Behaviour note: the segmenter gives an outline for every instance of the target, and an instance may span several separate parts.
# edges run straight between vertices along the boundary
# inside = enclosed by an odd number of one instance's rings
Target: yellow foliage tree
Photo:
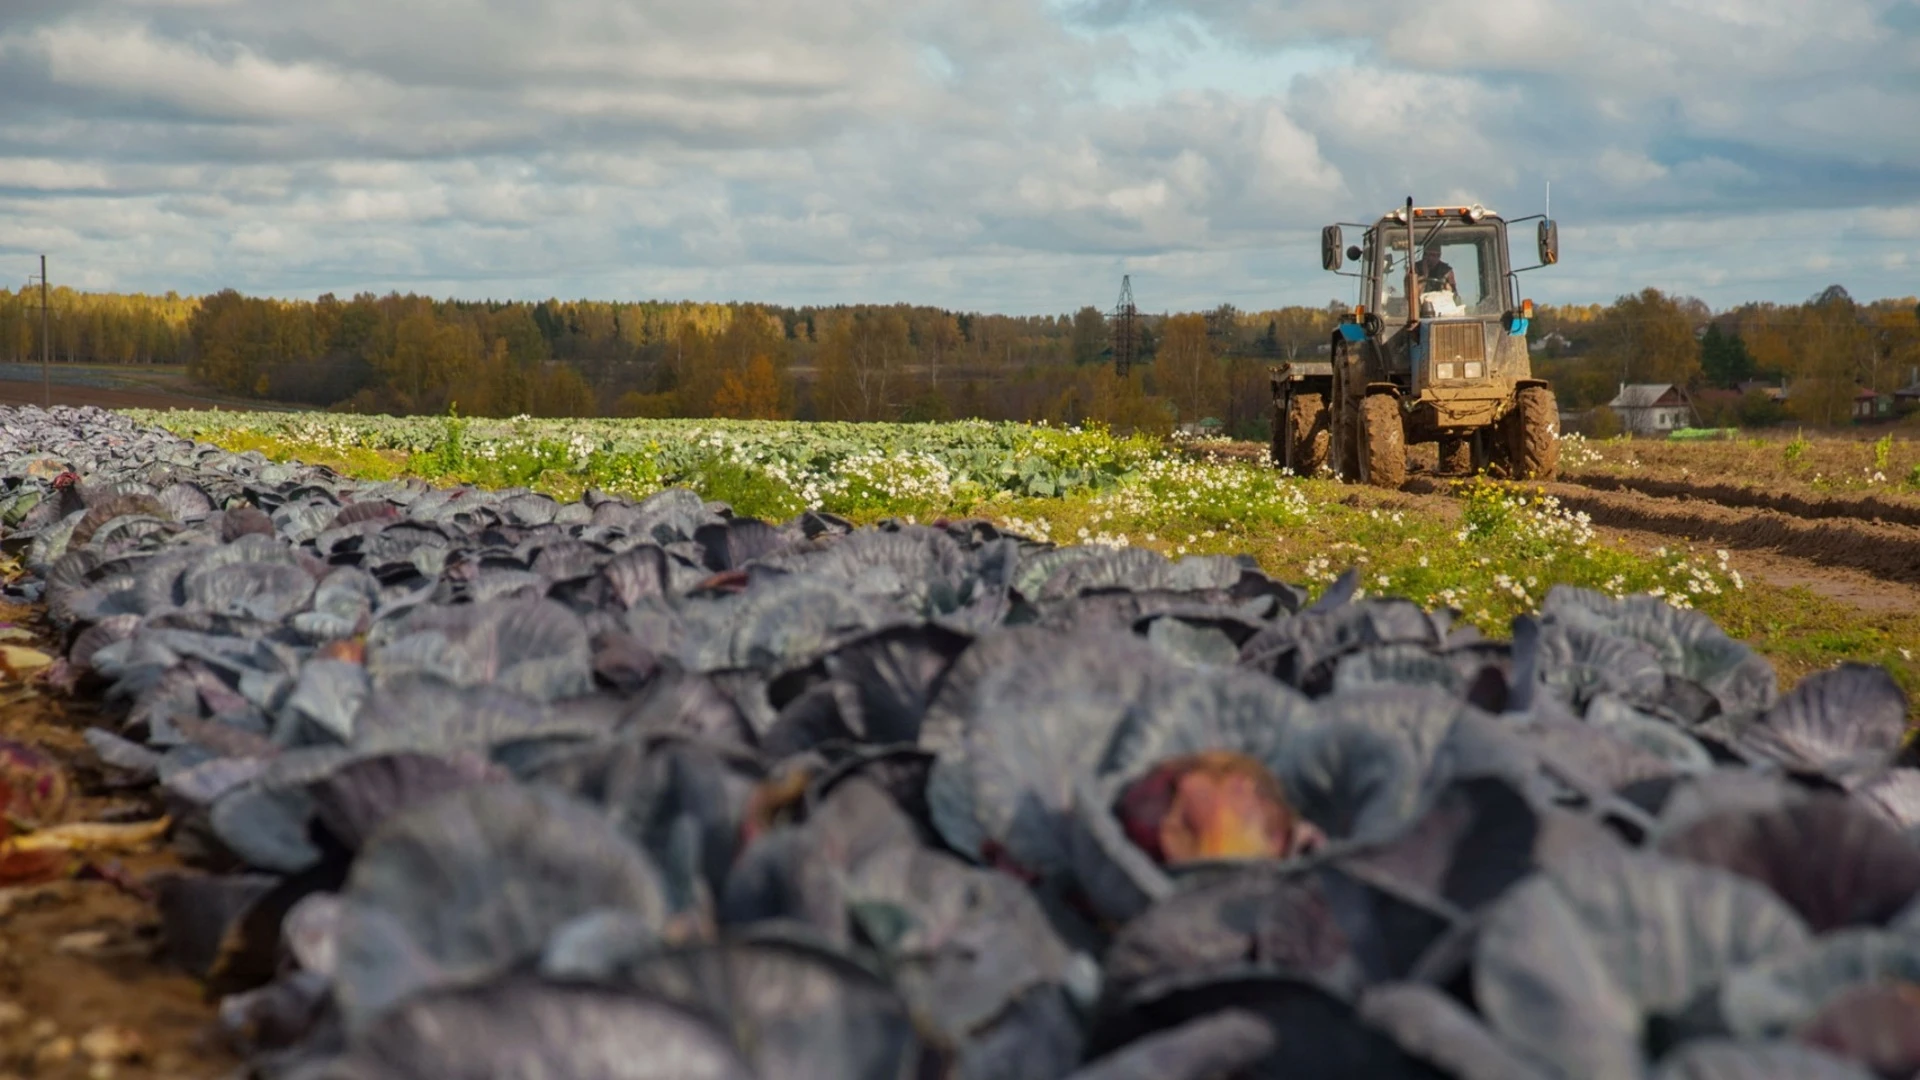
[[[781,406],[782,388],[772,360],[764,354],[754,355],[742,371],[726,373],[713,400],[713,415],[721,417],[748,419],[779,419],[782,414]]]
[[[1218,411],[1224,388],[1224,373],[1215,357],[1208,335],[1205,316],[1198,314],[1172,316],[1166,321],[1154,362],[1157,385],[1167,393],[1176,407],[1181,422],[1195,422]]]

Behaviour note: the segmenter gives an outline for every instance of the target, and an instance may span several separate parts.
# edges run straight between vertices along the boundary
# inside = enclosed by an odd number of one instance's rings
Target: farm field
[[[889,425],[370,417],[172,410],[124,416],[225,450],[222,454],[91,415],[24,413],[5,457],[0,674],[10,835],[0,869],[0,1069],[39,1076],[211,1077],[310,1037],[315,945],[301,934],[440,934],[399,924],[311,922],[447,887],[443,873],[532,882],[551,866],[508,851],[521,827],[607,834],[580,851],[558,844],[564,887],[539,903],[593,907],[603,857],[672,876],[671,901],[710,921],[801,895],[786,862],[753,862],[759,830],[829,829],[842,813],[885,832],[893,820],[859,794],[886,778],[935,830],[910,843],[926,868],[861,917],[907,919],[952,890],[914,881],[936,869],[971,887],[1017,891],[1055,847],[1031,826],[999,827],[995,800],[1045,798],[1083,750],[1061,731],[946,746],[939,731],[1015,724],[1070,697],[1132,725],[1128,690],[1101,689],[1104,662],[1157,693],[1141,765],[1187,736],[1245,748],[1294,785],[1323,769],[1338,777],[1320,800],[1381,799],[1372,810],[1320,808],[1326,820],[1358,823],[1421,786],[1379,734],[1310,751],[1239,728],[1241,707],[1306,734],[1325,721],[1287,711],[1413,708],[1408,724],[1450,723],[1463,698],[1513,721],[1515,748],[1571,735],[1611,787],[1648,770],[1712,768],[1699,740],[1862,785],[1859,802],[1904,823],[1908,754],[1897,754],[1902,702],[1887,676],[1838,661],[1884,666],[1920,708],[1920,589],[1899,568],[1876,579],[1838,543],[1807,548],[1797,532],[1699,536],[1709,512],[1782,514],[1811,528],[1913,527],[1729,507],[1700,497],[1607,487],[1607,457],[1632,447],[1564,442],[1575,472],[1546,486],[1420,476],[1394,492],[1271,471],[1244,445],[1182,443],[1010,424]],[[461,810],[431,828],[487,834],[483,862],[416,870],[418,850],[355,886],[347,863],[387,858],[370,823],[406,810],[411,784]],[[603,818],[552,817],[546,783],[646,803],[680,823],[634,847]],[[1139,884],[1097,900],[1100,937],[1151,914],[1144,899],[1172,886],[1156,866],[1087,864],[1077,855],[1050,874],[1115,874]],[[391,979],[436,981],[439,968],[363,967],[364,938],[320,989],[356,1010]],[[777,877],[764,896],[685,860],[688,823],[710,813],[723,858]],[[967,803],[936,805],[933,774],[891,771],[918,737],[951,777],[980,770]],[[1317,598],[1338,632],[1317,665],[1284,615]],[[1203,675],[1235,631],[1299,640]],[[1036,907],[993,911],[1046,958],[1061,948]],[[1058,1078],[1080,1051],[1075,1022],[1045,1012],[1019,1022],[1047,1026],[1073,1053],[1030,1072]],[[1609,599],[1644,593],[1707,616],[1755,653],[1725,641],[1687,610],[1614,608]],[[815,754],[864,772],[838,796],[807,771]],[[1673,504],[1692,516],[1606,519],[1613,499]],[[1031,610],[1016,622],[984,583],[1010,572]],[[554,940],[623,949],[589,913]],[[74,829],[70,865],[14,844]],[[612,779],[629,749],[680,779]],[[922,1001],[921,1032],[949,1024],[935,990],[901,979]],[[779,712],[719,712],[687,680]],[[986,995],[1012,992],[962,964],[941,977]],[[1172,601],[1130,645],[1100,635]],[[128,716],[91,700],[110,679],[137,699]],[[991,1026],[942,1037],[940,1053],[973,1053]],[[454,559],[428,541],[462,534],[487,556]],[[452,901],[409,910],[435,925],[470,917]],[[498,759],[481,774],[466,742],[484,729]],[[805,811],[783,804],[791,767],[809,786]],[[1503,642],[1519,615],[1551,644]],[[1529,1029],[1489,1010],[1485,1021],[1522,1046]],[[1598,673],[1626,696],[1588,699],[1580,686]],[[1068,656],[1009,648],[1024,634],[1056,643]],[[1646,711],[1692,709],[1689,736]],[[710,934],[678,916],[647,935]],[[1477,626],[1495,642],[1449,636],[1448,624]],[[457,817],[495,803],[522,818]],[[1892,483],[1845,498],[1908,498]],[[654,649],[692,667],[663,677]],[[984,526],[1062,546],[1044,552]],[[872,948],[904,940],[876,922]],[[540,964],[594,962],[563,950]],[[142,536],[190,538],[148,551]]]
[[[50,398],[53,405],[88,406],[110,409],[234,409],[242,406],[213,394],[188,380],[184,368],[177,365],[81,364],[56,363],[49,366],[44,376],[38,364],[0,363],[0,406],[23,405],[40,406]],[[253,412],[270,407],[251,402],[243,407]]]
[[[1146,547],[1167,555],[1248,553],[1269,573],[1319,589],[1351,567],[1361,572],[1363,590],[1454,608],[1489,635],[1503,637],[1513,616],[1534,610],[1554,583],[1617,594],[1651,590],[1700,609],[1770,658],[1788,681],[1844,659],[1886,665],[1911,692],[1920,688],[1920,488],[1888,477],[1920,467],[1920,451],[1911,440],[1770,442],[1564,441],[1562,483],[1522,486],[1415,475],[1399,493],[1280,475],[1264,467],[1264,447],[1247,443],[1183,444],[1012,424],[807,424],[771,421],[558,421],[161,411],[132,413],[136,419],[231,449],[321,464],[361,478],[419,477],[438,484],[518,487],[574,498],[587,487],[637,497],[676,483],[768,519],[820,508],[859,521],[982,516],[1041,539]],[[1774,501],[1759,507],[1717,490],[1708,477],[1753,478],[1740,489]],[[1799,480],[1803,503],[1787,498]]]

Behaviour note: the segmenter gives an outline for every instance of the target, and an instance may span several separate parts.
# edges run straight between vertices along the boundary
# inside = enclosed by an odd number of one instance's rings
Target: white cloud
[[[97,90],[136,101],[166,104],[200,116],[217,119],[264,120],[311,119],[378,109],[385,97],[369,76],[338,71],[310,62],[275,63],[242,44],[205,50],[185,41],[157,39],[147,29],[134,25],[63,24],[40,30],[30,48],[44,59],[52,81],[58,86]]]
[[[1920,128],[1889,121],[1920,112],[1920,20],[1899,21],[1893,0],[1835,0],[1810,19],[1801,0],[1059,0],[859,0],[811,5],[759,0],[350,0],[325,5],[245,4],[209,0],[23,0],[0,11],[0,124],[0,261],[48,249],[59,277],[153,290],[235,288],[291,295],[390,287],[462,295],[708,296],[815,302],[900,299],[1020,312],[1110,304],[1120,273],[1132,272],[1147,307],[1323,303],[1346,285],[1317,271],[1317,225],[1376,213],[1407,195],[1531,212],[1551,179],[1568,261],[1528,282],[1538,298],[1604,299],[1652,282],[1715,299],[1797,299],[1838,278],[1860,295],[1907,290],[1905,252],[1920,224]]]
[[[1669,176],[1670,170],[1640,153],[1624,151],[1614,147],[1610,147],[1600,153],[1596,166],[1600,175],[1620,187],[1637,187]]]
[[[90,189],[95,190],[110,190],[113,186],[105,169],[95,165],[44,158],[0,157],[0,188],[16,188],[49,191]]]

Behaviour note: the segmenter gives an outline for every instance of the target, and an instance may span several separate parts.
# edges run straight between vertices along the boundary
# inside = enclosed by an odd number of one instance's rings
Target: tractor
[[[1308,476],[1328,467],[1343,480],[1397,489],[1406,479],[1408,445],[1436,441],[1441,473],[1489,472],[1520,480],[1551,480],[1557,473],[1557,404],[1547,381],[1532,377],[1527,339],[1534,303],[1516,299],[1517,274],[1558,263],[1557,223],[1541,214],[1508,222],[1481,206],[1415,207],[1412,198],[1371,225],[1340,223],[1322,229],[1323,269],[1360,279],[1360,302],[1339,317],[1326,361],[1288,362],[1271,368],[1274,414],[1271,454],[1274,465]],[[1537,218],[1538,265],[1514,270],[1509,264],[1508,225]],[[1362,230],[1361,244],[1343,248],[1343,225]],[[1342,270],[1347,260],[1358,263],[1357,271]]]

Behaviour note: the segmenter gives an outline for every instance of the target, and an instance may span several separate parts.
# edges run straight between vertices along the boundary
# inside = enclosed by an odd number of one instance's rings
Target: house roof
[[[1670,393],[1678,392],[1674,384],[1623,384],[1618,394],[1608,405],[1613,408],[1647,408],[1655,406]]]

